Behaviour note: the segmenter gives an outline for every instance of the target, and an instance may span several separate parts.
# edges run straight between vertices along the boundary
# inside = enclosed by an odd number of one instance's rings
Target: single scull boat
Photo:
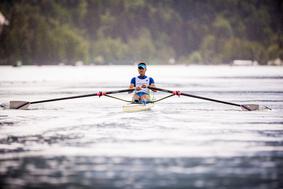
[[[143,111],[150,110],[153,106],[154,108],[154,103],[141,104],[139,103],[131,103],[124,105],[122,108],[124,112],[134,112]]]

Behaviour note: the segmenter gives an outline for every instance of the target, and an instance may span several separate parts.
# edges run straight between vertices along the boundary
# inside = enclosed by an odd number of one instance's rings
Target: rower
[[[148,100],[150,99],[148,86],[152,87],[156,87],[155,86],[153,78],[146,76],[145,74],[147,70],[147,66],[145,62],[139,62],[138,64],[138,68],[139,76],[135,77],[132,78],[131,81],[129,88],[131,89],[135,89],[135,92],[133,96],[133,102],[136,103],[141,103],[145,104],[150,101]]]

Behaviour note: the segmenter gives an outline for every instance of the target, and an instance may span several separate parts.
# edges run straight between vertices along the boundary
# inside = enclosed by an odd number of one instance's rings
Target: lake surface
[[[283,67],[182,66],[149,66],[147,75],[154,77],[157,87],[186,92],[192,94],[242,104],[260,104],[273,109],[252,112],[242,111],[237,107],[186,97],[172,97],[156,104],[152,110],[144,112],[126,113],[122,111],[123,102],[106,97],[93,97],[62,101],[31,105],[28,110],[0,109],[0,185],[5,188],[105,188],[137,189],[148,188],[185,189],[189,188],[234,189],[272,189],[283,188]],[[32,101],[93,93],[101,91],[124,89],[128,87],[131,78],[137,75],[136,66],[84,66],[80,67],[56,66],[26,66],[17,68],[9,67],[0,67],[0,104],[5,105],[11,100],[19,100]],[[125,93],[114,96],[130,100],[132,95]],[[169,95],[158,91],[155,95],[156,99]]]

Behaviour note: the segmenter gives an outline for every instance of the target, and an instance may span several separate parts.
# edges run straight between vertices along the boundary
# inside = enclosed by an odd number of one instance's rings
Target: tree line
[[[168,60],[179,63],[212,64],[229,63],[236,59],[246,59],[256,61],[262,64],[266,64],[268,60],[279,58],[283,59],[283,4],[281,0],[157,0],[31,0],[1,0],[0,5],[0,10],[9,21],[9,25],[4,27],[0,36],[0,65],[11,64],[21,60],[25,64],[73,64],[78,61],[88,64],[130,64],[141,59],[156,64],[168,64]]]

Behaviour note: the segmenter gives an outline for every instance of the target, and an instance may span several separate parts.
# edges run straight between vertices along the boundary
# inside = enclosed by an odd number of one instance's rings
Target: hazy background
[[[0,0],[0,11],[10,23],[2,28],[2,32],[0,36],[0,65],[8,65],[20,61],[24,64],[74,64],[79,61],[85,64],[130,64],[139,59],[143,59],[153,64],[184,63],[209,64],[230,63],[236,59],[245,59],[256,61],[260,64],[266,64],[271,60],[279,58],[283,59],[283,4],[281,0],[197,0],[84,0],[27,0]]]

